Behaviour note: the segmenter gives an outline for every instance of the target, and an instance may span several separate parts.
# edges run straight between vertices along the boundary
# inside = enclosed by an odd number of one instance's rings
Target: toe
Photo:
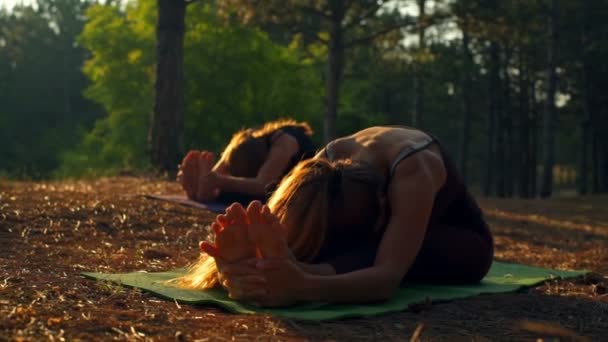
[[[214,234],[218,234],[222,231],[222,227],[219,223],[215,222],[213,222],[211,226],[211,228],[214,233]]]
[[[239,224],[248,224],[247,213],[244,207],[239,203],[234,203],[234,204],[230,206],[232,207],[232,211],[235,221]]]
[[[249,205],[247,209],[247,216],[249,220],[252,224],[257,224],[262,223],[261,212],[262,206],[261,202],[256,200],[257,201],[252,201]]]

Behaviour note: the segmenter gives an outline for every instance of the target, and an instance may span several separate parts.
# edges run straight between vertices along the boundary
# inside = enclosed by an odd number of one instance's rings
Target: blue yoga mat
[[[184,195],[145,195],[147,198],[165,201],[179,204],[200,209],[208,210],[215,213],[224,213],[228,205],[224,203],[215,202],[203,203],[197,202],[189,199]]]

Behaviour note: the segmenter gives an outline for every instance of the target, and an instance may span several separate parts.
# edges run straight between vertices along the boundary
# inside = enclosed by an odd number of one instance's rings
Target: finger
[[[227,282],[225,287],[228,291],[229,298],[237,300],[259,300],[267,296],[267,290],[260,288],[256,288],[240,287],[233,283]]]
[[[251,276],[253,275],[258,276],[262,276],[259,269],[254,265],[250,265],[242,264],[238,263],[229,263],[221,266],[221,272],[225,277],[229,278],[245,276]]]
[[[266,292],[260,290],[252,291],[236,290],[231,291],[233,292],[229,292],[229,298],[240,301],[259,301],[259,298],[265,297],[266,293]]]
[[[219,255],[219,249],[213,244],[207,241],[201,241],[199,244],[200,251],[205,253],[212,257],[218,257]]]
[[[221,214],[216,216],[216,222],[222,226],[222,227],[226,227],[228,224],[228,220],[225,214]]]
[[[278,222],[279,222],[278,217],[271,212],[269,207],[266,205],[265,204],[262,208],[261,215],[262,219],[265,223],[272,224]]]
[[[215,234],[219,234],[223,228],[219,223],[215,222],[214,221],[211,225],[211,228],[214,233]]]
[[[221,265],[239,267],[237,266],[250,267],[255,268],[257,263],[258,259],[254,258],[243,259],[235,262],[228,262],[225,260],[221,258],[216,258],[216,262],[219,264],[223,264]]]
[[[235,213],[234,203],[226,209],[226,212],[227,224],[232,225],[236,224],[238,221],[237,216],[239,214]]]
[[[253,224],[257,224],[261,223],[261,219],[260,215],[262,207],[262,206],[261,202],[256,200],[257,201],[252,201],[247,208],[247,215],[249,219],[249,221]]]
[[[261,275],[242,275],[244,276],[239,276],[235,278],[240,284],[249,286],[258,285],[262,285],[267,283],[267,280],[265,276]]]
[[[281,267],[282,267],[285,262],[285,259],[258,259],[256,263],[256,268],[260,270],[268,270],[277,269]]]
[[[241,224],[245,224],[248,222],[247,217],[247,213],[244,207],[239,203],[233,203],[230,207],[233,216],[236,222]]]
[[[225,213],[226,223],[230,224],[233,220],[234,222],[234,211],[232,207],[232,205],[231,205],[226,208]]]

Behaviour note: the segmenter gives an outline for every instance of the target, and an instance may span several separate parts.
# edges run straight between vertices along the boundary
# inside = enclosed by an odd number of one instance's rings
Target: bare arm
[[[212,170],[213,171],[220,175],[227,175],[228,173],[228,167],[227,165],[223,159],[220,159],[214,166]]]
[[[327,276],[331,275],[335,275],[336,273],[333,267],[329,264],[310,264],[306,263],[298,262],[298,266],[306,273],[310,275]]]
[[[302,285],[300,300],[340,302],[361,302],[383,300],[393,295],[407,272],[412,265],[422,245],[436,194],[445,181],[445,171],[442,161],[430,151],[424,151],[400,163],[394,179],[391,183],[388,195],[392,213],[384,234],[373,266],[368,268],[344,274],[327,276],[307,274]]]
[[[254,195],[264,195],[266,190],[266,186],[280,178],[287,167],[291,158],[298,151],[299,147],[296,139],[287,134],[283,134],[275,140],[271,147],[267,158],[261,167],[256,177],[252,178],[235,177],[227,174],[218,174],[220,190],[228,192],[236,192]]]

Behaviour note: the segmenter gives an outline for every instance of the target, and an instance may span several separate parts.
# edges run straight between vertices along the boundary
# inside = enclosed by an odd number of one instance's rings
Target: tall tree
[[[538,195],[539,153],[539,140],[540,111],[541,111],[535,88],[538,82],[529,75],[528,78],[531,79],[530,96],[531,101],[530,122],[530,143],[528,147],[530,155],[528,166],[529,178],[530,182],[529,187],[529,196],[527,197],[533,198]]]
[[[543,120],[543,170],[541,188],[540,194],[543,199],[551,196],[553,191],[553,170],[555,163],[555,138],[557,122],[556,94],[557,84],[557,72],[556,70],[559,39],[558,32],[559,4],[559,0],[551,0],[548,16],[548,22],[547,65],[546,78],[546,95],[545,108]]]
[[[313,126],[319,126],[318,118],[321,107],[317,100],[323,88],[315,64],[302,58],[297,47],[285,47],[273,42],[260,29],[247,27],[235,22],[226,22],[212,5],[198,2],[187,7],[187,13],[184,46],[184,99],[183,139],[185,147],[218,151],[232,132],[244,126],[253,126],[288,114],[299,120],[309,121]],[[89,20],[79,41],[91,53],[83,70],[93,83],[85,90],[88,97],[103,106],[108,114],[96,122],[95,128],[85,136],[80,145],[65,159],[62,171],[67,174],[98,173],[146,168],[150,166],[147,143],[154,92],[157,7],[153,1],[131,2],[124,9],[117,6],[93,6],[87,13]]]
[[[590,56],[590,45],[591,34],[590,30],[592,11],[591,3],[587,1],[584,4],[582,19],[582,30],[580,38],[583,49],[583,61],[582,65],[583,85],[582,93],[583,95],[583,114],[580,125],[581,125],[580,161],[578,172],[578,193],[584,195],[588,193],[589,177],[589,153],[592,142],[592,129],[591,124],[593,106],[592,63]]]
[[[414,84],[414,106],[412,116],[412,127],[423,127],[424,105],[424,63],[420,60],[419,63],[415,63]],[[427,0],[416,0],[419,13],[418,18],[418,23],[416,28],[418,39],[418,54],[423,57],[426,53],[426,32],[427,28],[426,19],[427,11],[426,13]]]
[[[332,139],[336,136],[336,123],[340,98],[340,90],[345,64],[346,50],[364,44],[368,44],[377,38],[406,27],[413,26],[414,22],[411,18],[399,14],[398,8],[402,1],[378,0],[323,0],[315,1],[293,0],[282,1],[276,0],[227,0],[225,3],[234,5],[240,17],[246,21],[252,21],[281,28],[285,31],[303,36],[307,42],[315,42],[326,47],[327,51],[327,62],[325,72],[325,90],[324,103],[325,109],[323,137],[326,142]]]
[[[472,110],[472,75],[474,64],[470,46],[470,23],[466,7],[463,13],[459,15],[459,23],[462,33],[461,47],[463,63],[461,75],[462,99],[462,106],[463,116],[462,118],[459,149],[459,169],[466,183],[467,178],[467,163],[469,152],[469,144],[471,132]]]
[[[511,67],[512,49],[509,45],[509,41],[504,41],[505,50],[503,68],[503,104],[502,121],[501,126],[503,130],[504,138],[503,152],[504,164],[504,170],[503,174],[504,180],[504,193],[505,197],[512,197],[514,193],[513,187],[514,185],[514,158],[515,160],[514,149],[513,120],[511,92],[511,78],[510,71]]]
[[[489,61],[488,82],[489,96],[488,100],[487,133],[487,145],[486,150],[487,166],[485,170],[485,175],[483,187],[483,192],[484,196],[488,196],[494,194],[495,186],[496,172],[502,172],[502,170],[498,170],[497,167],[500,160],[497,155],[497,136],[502,133],[498,130],[499,118],[499,87],[500,79],[499,75],[500,53],[499,43],[493,39],[489,44],[488,54]]]
[[[182,0],[157,0],[158,12],[156,31],[156,73],[154,103],[148,137],[151,164],[163,171],[174,171],[182,154],[180,141],[182,128],[182,121],[184,105],[183,47],[184,43],[186,5],[190,2]]]
[[[28,177],[49,177],[60,164],[61,155],[74,146],[80,138],[81,131],[90,128],[97,117],[101,114],[99,108],[84,98],[82,92],[88,83],[80,70],[88,53],[75,41],[85,22],[84,12],[90,5],[91,1],[69,0],[38,0],[31,4],[16,6],[10,9],[0,9],[0,109],[2,118],[0,124],[0,173]]]
[[[518,83],[519,99],[518,108],[519,114],[517,122],[517,130],[518,134],[517,141],[518,152],[519,156],[517,165],[518,169],[518,192],[520,197],[525,198],[534,197],[530,193],[530,173],[529,171],[531,162],[530,137],[530,131],[535,127],[531,125],[530,112],[530,89],[527,66],[525,58],[524,47],[520,44],[518,51]]]

